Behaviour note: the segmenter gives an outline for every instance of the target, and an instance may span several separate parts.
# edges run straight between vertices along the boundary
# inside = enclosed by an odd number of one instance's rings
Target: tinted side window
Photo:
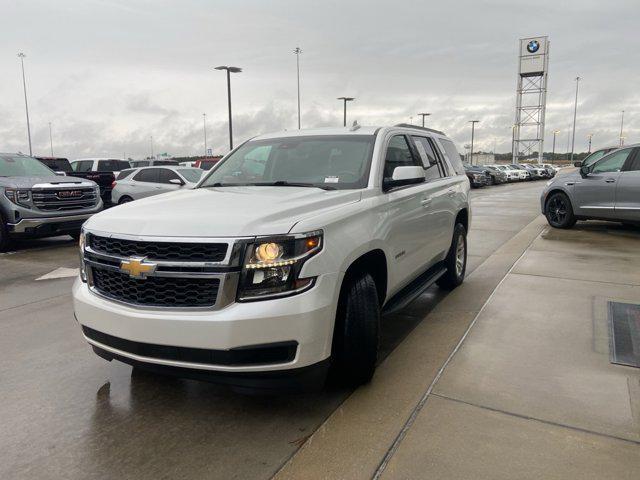
[[[124,170],[120,172],[116,178],[116,180],[121,180],[130,177],[131,175],[135,170],[131,169],[127,169],[129,170]]]
[[[133,178],[134,181],[157,183],[159,182],[159,173],[157,168],[146,168],[139,171]]]
[[[439,140],[444,149],[450,163],[453,168],[457,174],[465,174],[465,172],[460,155],[457,150],[454,144],[449,140],[439,138]]]
[[[88,172],[92,171],[93,163],[93,161],[89,160],[87,161],[80,161],[76,162],[72,165],[73,171],[80,172]]]
[[[636,147],[634,154],[635,155],[632,162],[625,167],[624,171],[640,171],[640,149]]]
[[[117,160],[98,160],[98,166],[97,171],[102,172],[108,172],[119,171],[130,167],[129,163],[125,161]]]
[[[141,161],[135,161],[131,162],[131,166],[136,168],[140,167],[144,167],[149,166],[150,162],[148,161],[143,160]]]
[[[391,178],[396,167],[405,166],[422,166],[421,162],[413,157],[408,143],[404,135],[395,135],[390,141],[387,147],[384,169],[384,178]]]
[[[426,137],[412,136],[413,139],[425,169],[425,178],[428,180],[440,178],[444,176],[442,168],[432,145]]]
[[[628,157],[632,151],[632,149],[623,149],[625,150],[620,150],[613,153],[604,157],[596,163],[591,171],[593,173],[604,173],[619,172],[622,168]]]
[[[170,184],[170,180],[175,179],[182,181],[178,175],[173,171],[169,169],[160,169],[159,176],[159,183]]]

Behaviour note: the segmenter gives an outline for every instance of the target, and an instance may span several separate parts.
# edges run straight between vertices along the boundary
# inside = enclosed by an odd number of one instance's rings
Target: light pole
[[[238,73],[242,72],[242,69],[238,67],[226,66],[219,66],[214,68],[217,70],[226,70],[227,80],[228,102],[229,129],[229,134],[230,150],[233,150],[233,141],[232,120],[231,97],[231,92],[230,73]]]
[[[153,159],[154,154],[153,147],[153,136],[150,136],[150,146],[151,152],[150,159]]]
[[[622,147],[624,142],[623,132],[624,120],[624,115],[625,111],[623,110],[622,110],[620,134],[620,145],[618,146]]]
[[[340,97],[336,98],[339,100],[343,100],[344,104],[343,109],[343,126],[346,126],[346,118],[347,102],[355,100],[355,98],[353,97]]]
[[[478,121],[480,120],[473,120],[468,122],[471,123],[472,127],[471,134],[470,156],[470,164],[473,165],[473,152],[474,136],[475,124],[480,122]]]
[[[410,118],[410,124],[413,125],[413,116],[408,117]]]
[[[301,120],[300,97],[300,67],[299,58],[302,51],[299,46],[294,49],[294,54],[296,55],[297,75],[297,100],[298,122],[298,129],[301,129]]]
[[[571,152],[570,161],[573,162],[574,151],[575,143],[575,132],[576,122],[577,110],[578,92],[580,77],[578,76],[575,78],[576,84],[575,101],[574,105],[574,109],[573,126],[572,133]]]
[[[588,154],[592,153],[591,152],[592,139],[593,133],[590,133],[588,136]]]
[[[555,153],[556,139],[556,135],[561,131],[557,130],[554,130],[553,133],[553,138],[552,157],[552,163],[555,159]]]
[[[431,113],[419,113],[418,116],[419,114],[422,118],[422,127],[425,127],[425,117],[431,115]]]
[[[49,131],[50,143],[50,153],[53,158],[53,154],[52,137],[52,126],[51,122],[48,122]]]
[[[207,139],[206,132],[207,134],[206,127],[206,113],[203,113],[203,123],[204,143],[204,155],[205,159],[207,155]]]
[[[28,137],[29,149],[29,154],[32,155],[32,146],[30,130],[30,125],[28,107],[27,97],[26,82],[24,68],[24,59],[26,56],[23,52],[19,52],[18,57],[20,58],[22,71],[23,86],[25,106],[26,117]]]

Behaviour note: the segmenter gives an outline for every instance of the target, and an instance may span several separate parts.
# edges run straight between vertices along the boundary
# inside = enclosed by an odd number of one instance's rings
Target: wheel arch
[[[376,285],[380,307],[384,304],[386,296],[388,281],[388,276],[387,257],[383,250],[378,247],[361,255],[351,262],[345,273],[342,284],[343,285],[351,278],[356,275],[363,273],[367,273],[371,275]]]
[[[543,208],[543,212],[545,215],[547,211],[547,207],[550,197],[557,193],[561,193],[565,195],[570,203],[570,204],[573,209],[573,203],[571,197],[565,189],[558,187],[556,187],[546,193],[544,200]]]

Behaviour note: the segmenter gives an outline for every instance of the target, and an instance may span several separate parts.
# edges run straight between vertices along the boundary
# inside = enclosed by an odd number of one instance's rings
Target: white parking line
[[[79,273],[79,268],[72,268],[60,267],[36,279],[36,281],[45,280],[73,277],[77,276]]]

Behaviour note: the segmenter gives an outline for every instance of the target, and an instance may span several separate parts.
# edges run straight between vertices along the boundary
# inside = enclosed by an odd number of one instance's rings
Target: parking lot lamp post
[[[341,100],[343,100],[343,126],[347,127],[346,126],[346,120],[347,102],[355,100],[355,98],[353,97],[339,97],[336,99]]]
[[[153,149],[153,136],[150,136],[150,148],[151,152],[150,159],[153,159],[154,152]]]
[[[296,56],[297,76],[297,101],[298,123],[298,129],[301,130],[301,118],[300,95],[300,67],[299,58],[302,51],[300,47],[296,47],[293,52]]]
[[[203,124],[204,144],[204,156],[206,159],[207,153],[207,148],[206,121],[206,113],[203,113]]]
[[[622,111],[621,119],[620,136],[620,145],[618,146],[622,147],[623,145],[623,133],[624,119],[624,115],[625,111],[623,109]]]
[[[419,114],[422,118],[422,127],[425,127],[425,117],[431,115],[431,113],[419,113],[418,116]]]
[[[554,130],[553,133],[553,137],[552,156],[552,163],[555,159],[555,153],[556,139],[556,135],[561,131],[557,130]]]
[[[26,82],[24,68],[24,58],[27,56],[23,53],[21,51],[18,55],[19,59],[20,57],[22,71],[23,87],[25,106],[26,117],[28,138],[29,148],[29,155],[32,155],[32,146],[30,130],[30,125],[28,107],[26,86]]]
[[[593,133],[590,133],[588,136],[588,154],[592,153],[591,152],[592,139]]]
[[[50,143],[50,153],[53,158],[53,154],[52,137],[52,131],[51,122],[48,122],[49,131]]]
[[[230,150],[233,150],[232,111],[231,106],[231,92],[230,73],[238,73],[242,72],[242,69],[238,67],[228,66],[219,66],[217,67],[213,67],[217,70],[226,70],[227,80],[228,106],[229,128],[229,138]]]
[[[576,123],[577,109],[578,93],[580,77],[578,75],[575,79],[576,83],[575,100],[574,106],[573,127],[572,132],[571,151],[570,162],[573,163],[574,152],[575,144],[575,133]]]
[[[474,138],[475,124],[480,122],[478,121],[480,120],[473,120],[468,122],[471,123],[472,127],[471,132],[471,138],[470,153],[470,157],[469,162],[472,166],[473,164],[473,150]]]

